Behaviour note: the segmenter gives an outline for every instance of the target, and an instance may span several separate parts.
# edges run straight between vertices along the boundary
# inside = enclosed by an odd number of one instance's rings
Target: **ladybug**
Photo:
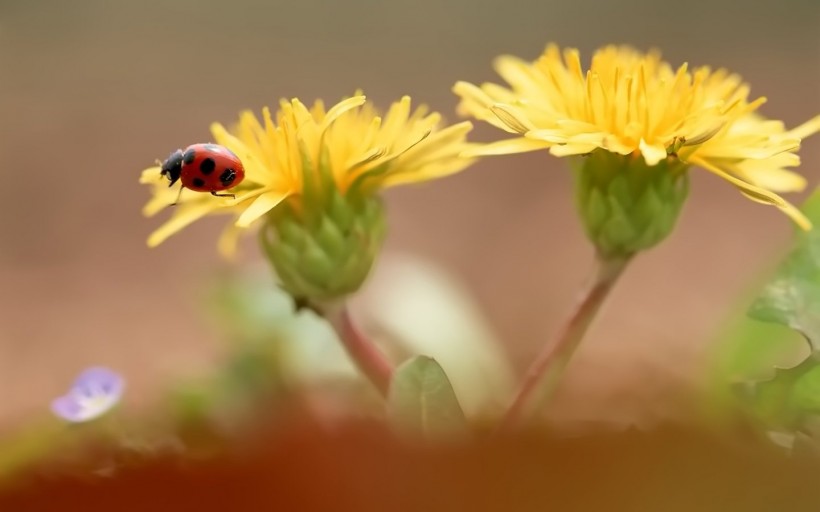
[[[170,182],[169,187],[173,186],[177,181],[181,182],[180,195],[183,187],[199,192],[210,192],[212,196],[234,198],[235,194],[223,193],[217,193],[238,185],[244,178],[245,172],[240,159],[228,149],[219,145],[208,143],[189,145],[185,150],[176,149],[161,165],[161,175],[167,177]]]

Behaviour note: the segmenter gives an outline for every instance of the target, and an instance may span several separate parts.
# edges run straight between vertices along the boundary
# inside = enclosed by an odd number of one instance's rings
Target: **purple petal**
[[[113,397],[117,399],[122,395],[124,388],[124,381],[119,374],[109,369],[102,367],[91,367],[82,372],[75,381],[72,390],[74,393],[87,398],[91,398],[100,395],[105,395]]]
[[[94,419],[106,413],[119,402],[125,387],[124,379],[117,373],[109,369],[101,367],[91,367],[82,372],[75,380],[71,389],[66,395],[59,397],[52,402],[51,407],[54,414],[70,422],[82,422]]]
[[[68,395],[59,397],[52,402],[51,407],[52,412],[59,417],[72,422],[80,421],[83,414],[83,407],[72,397]]]

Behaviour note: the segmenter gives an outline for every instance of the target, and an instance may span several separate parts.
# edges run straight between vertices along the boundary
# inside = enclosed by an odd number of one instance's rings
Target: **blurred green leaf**
[[[224,332],[231,341],[243,343],[254,342],[272,342],[282,338],[285,334],[288,326],[293,323],[296,317],[292,300],[277,287],[269,269],[261,268],[240,272],[233,272],[223,275],[211,282],[207,293],[203,294],[209,317],[218,329]]]
[[[816,192],[807,200],[802,209],[815,225],[813,230],[806,232],[798,232],[794,249],[780,266],[773,280],[767,285],[749,310],[749,316],[760,321],[778,323],[789,327],[803,334],[811,345],[812,351],[820,350],[820,226],[820,192]]]
[[[805,433],[807,422],[820,411],[820,191],[815,191],[801,209],[815,225],[814,230],[797,232],[792,250],[776,270],[774,277],[766,284],[749,309],[748,316],[754,320],[788,327],[804,336],[803,344],[808,343],[810,351],[799,364],[790,363],[787,368],[777,367],[782,364],[773,348],[786,349],[793,354],[795,345],[782,336],[758,327],[745,332],[746,338],[734,354],[735,359],[768,361],[768,372],[738,376],[743,380],[737,387],[744,405],[770,432]],[[767,338],[772,344],[759,343],[762,338]]]
[[[424,356],[416,356],[398,367],[391,383],[388,399],[388,413],[392,421],[400,431],[415,433],[427,438],[455,434],[464,434],[467,430],[467,422],[450,382],[442,367],[432,358]]]
[[[789,368],[794,366],[808,355],[807,337],[816,337],[820,310],[813,310],[812,304],[818,303],[820,282],[820,189],[817,189],[800,208],[815,225],[813,231],[807,232],[797,229],[790,252],[776,266],[773,273],[760,277],[756,283],[752,283],[739,302],[739,308],[730,318],[718,338],[715,370],[716,390],[727,382],[735,382],[753,379],[760,381],[772,378],[775,367]],[[751,307],[745,305],[748,296],[752,302]],[[718,400],[725,396],[718,390]]]
[[[231,367],[226,369],[245,380],[244,376],[250,376],[257,381],[275,377],[266,373],[274,372],[294,386],[301,382],[313,384],[336,379],[358,380],[358,373],[339,344],[335,333],[324,319],[310,312],[296,312],[292,298],[279,287],[268,265],[260,265],[237,272],[232,272],[213,282],[206,297],[209,318],[216,329],[223,333],[235,356]],[[265,370],[266,363],[271,369]]]
[[[776,368],[773,377],[766,380],[754,381],[750,380],[741,385],[745,391],[742,395],[745,399],[747,405],[754,411],[757,418],[768,425],[793,430],[798,428],[805,411],[805,406],[812,398],[806,394],[817,379],[818,361],[810,357],[793,368]],[[820,402],[820,396],[816,396],[813,402]],[[809,382],[805,380],[808,376]]]
[[[794,387],[793,401],[795,406],[803,411],[815,413],[820,413],[820,363],[813,358],[808,358],[803,364],[810,363],[810,368],[801,376],[797,380]]]

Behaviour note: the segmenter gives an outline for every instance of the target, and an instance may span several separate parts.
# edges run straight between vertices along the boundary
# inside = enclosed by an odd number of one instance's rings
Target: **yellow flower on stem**
[[[217,122],[210,126],[214,141],[235,152],[245,167],[245,179],[230,191],[236,198],[219,198],[185,189],[169,220],[149,236],[148,245],[155,246],[194,221],[209,214],[228,214],[234,218],[220,239],[218,248],[228,257],[234,253],[239,234],[255,224],[259,225],[264,249],[276,268],[285,288],[297,298],[329,299],[356,291],[367,274],[384,235],[383,212],[378,192],[392,186],[429,180],[455,173],[470,165],[473,160],[460,155],[471,147],[465,140],[472,123],[464,122],[442,128],[440,115],[422,106],[412,110],[409,96],[396,101],[382,117],[363,95],[357,94],[328,109],[319,100],[309,109],[297,99],[281,101],[279,111],[273,116],[268,108],[263,109],[261,119],[249,111],[241,113],[238,124],[229,130]],[[143,209],[144,215],[154,215],[175,201],[177,191],[169,189],[157,166],[144,170],[140,181],[152,187],[153,195]]]
[[[675,69],[656,52],[642,53],[628,47],[607,46],[597,51],[585,71],[577,49],[561,50],[552,44],[532,63],[508,55],[496,59],[495,68],[509,85],[457,83],[453,91],[460,96],[459,112],[485,121],[516,137],[469,149],[467,155],[499,155],[541,150],[574,160],[577,209],[587,235],[595,246],[598,269],[554,339],[546,344],[530,366],[503,424],[509,428],[541,413],[554,392],[568,363],[610,292],[634,255],[659,243],[671,233],[688,193],[688,167],[696,165],[725,179],[752,200],[778,207],[803,229],[812,227],[807,217],[777,194],[803,190],[806,180],[789,169],[801,163],[796,153],[803,138],[820,131],[820,115],[788,131],[781,122],[767,119],[757,112],[766,99],[749,100],[750,89],[741,78],[722,69],[697,68],[690,71],[686,64]]]
[[[233,255],[239,234],[253,226],[258,226],[261,246],[276,271],[282,286],[300,306],[308,306],[329,320],[349,354],[378,390],[386,395],[393,369],[392,363],[354,326],[344,305],[346,297],[361,287],[381,247],[386,227],[379,191],[394,186],[431,180],[459,172],[474,161],[462,154],[472,146],[465,139],[472,126],[468,121],[441,128],[441,116],[423,106],[412,110],[409,96],[395,102],[383,116],[359,93],[327,109],[319,100],[309,109],[297,99],[282,101],[276,114],[265,108],[260,118],[248,111],[240,114],[238,123],[229,129],[217,123],[210,126],[214,141],[236,153],[245,168],[245,180],[229,190],[236,198],[230,199],[184,190],[169,220],[148,237],[148,246],[156,246],[197,219],[213,214],[228,214],[233,219],[218,242],[223,255]],[[151,187],[153,195],[142,211],[150,217],[174,202],[178,191],[170,189],[158,166],[144,170],[140,181]]]
[[[694,165],[718,175],[755,201],[777,206],[805,230],[811,226],[806,216],[776,193],[800,191],[806,186],[804,178],[788,169],[801,162],[795,153],[803,138],[820,130],[820,115],[789,131],[780,122],[764,118],[756,112],[766,98],[749,99],[750,88],[739,77],[722,69],[714,71],[706,66],[690,70],[686,63],[675,69],[655,52],[644,54],[627,47],[606,46],[593,55],[589,69],[584,70],[578,50],[561,50],[551,43],[537,60],[531,63],[509,55],[496,59],[495,69],[510,85],[457,83],[453,89],[461,98],[458,110],[518,136],[476,148],[469,155],[496,155],[548,149],[555,157],[603,154],[596,163],[603,178],[610,178],[642,157],[640,176],[643,180],[652,168],[680,175],[679,196],[685,196],[686,167]],[[644,218],[633,218],[618,211],[639,200],[643,187],[630,197],[615,198],[607,183],[598,185],[607,205],[579,204],[582,217],[589,215],[589,209],[630,222],[636,238],[655,228]],[[603,240],[604,249],[628,253],[647,248],[650,243],[612,247]],[[587,226],[587,232],[595,239],[606,226]],[[675,191],[668,190],[657,199],[675,199]],[[647,237],[656,244],[663,236]],[[619,238],[618,234],[608,233],[609,238]],[[599,169],[603,162],[610,169]]]
[[[396,185],[426,181],[455,173],[470,165],[473,160],[459,155],[469,146],[465,139],[472,126],[468,121],[441,128],[441,115],[422,106],[411,111],[411,100],[406,96],[393,104],[383,117],[360,93],[326,110],[320,100],[309,109],[297,99],[281,101],[279,110],[274,116],[268,108],[263,109],[261,119],[249,111],[242,112],[236,125],[229,130],[217,122],[211,126],[213,141],[233,151],[242,160],[246,173],[245,181],[229,191],[235,194],[235,199],[223,199],[185,189],[170,219],[149,236],[148,245],[154,247],[196,220],[211,214],[227,214],[235,217],[219,244],[226,257],[233,253],[238,232],[247,228],[286,200],[298,211],[322,207],[318,201],[331,194],[367,196]],[[167,180],[161,176],[159,165],[143,170],[140,182],[152,187],[152,196],[143,209],[145,216],[153,216],[175,202],[178,189],[169,189]]]

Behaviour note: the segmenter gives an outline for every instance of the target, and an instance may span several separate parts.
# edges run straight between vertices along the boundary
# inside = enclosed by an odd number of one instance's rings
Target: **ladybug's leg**
[[[179,202],[184,186],[180,186],[180,189],[177,197],[174,203],[171,204],[171,206],[176,206]]]
[[[233,194],[220,194],[214,191],[210,191],[211,195],[218,197],[229,197],[233,199],[235,199],[235,195]]]

